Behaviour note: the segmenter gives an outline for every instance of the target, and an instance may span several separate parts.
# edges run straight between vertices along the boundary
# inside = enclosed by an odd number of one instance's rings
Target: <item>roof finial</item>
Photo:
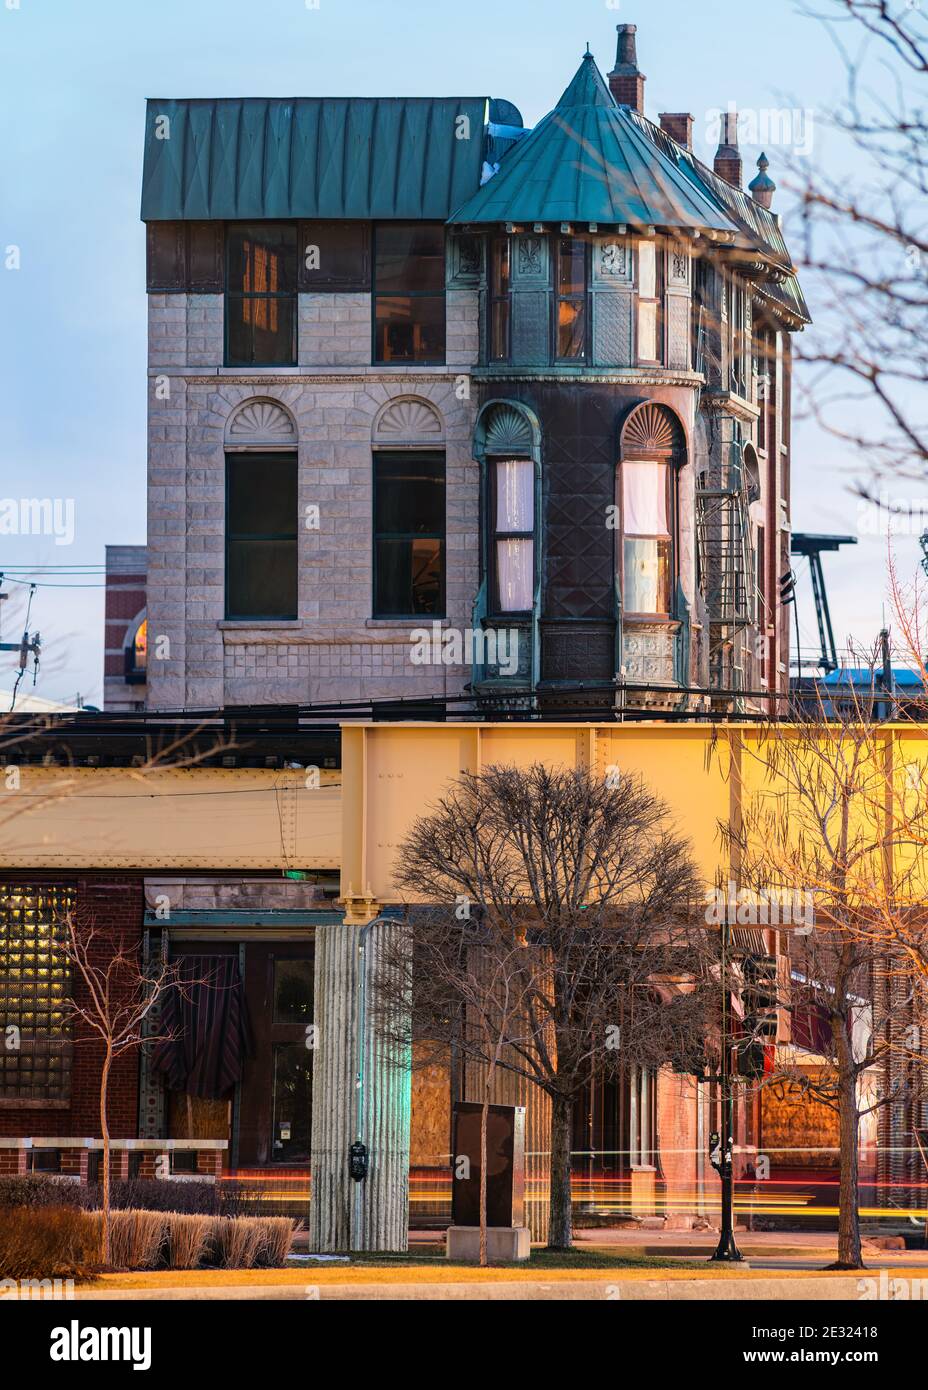
[[[760,172],[749,185],[749,191],[756,202],[768,210],[771,208],[773,196],[776,190],[776,183],[766,174],[770,164],[766,154],[762,153],[757,161],[757,167]]]

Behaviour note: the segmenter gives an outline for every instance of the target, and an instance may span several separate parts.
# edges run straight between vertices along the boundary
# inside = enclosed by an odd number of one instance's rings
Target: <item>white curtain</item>
[[[496,463],[496,532],[532,532],[534,524],[534,466],[532,460],[522,459],[500,461]]]
[[[533,543],[531,539],[506,539],[497,542],[496,550],[499,608],[501,612],[523,612],[531,609],[533,596]]]
[[[623,483],[623,531],[626,536],[659,536],[668,534],[666,470],[667,464],[655,461],[623,461],[621,466]]]
[[[499,460],[496,464],[496,511],[495,528],[497,532],[534,532],[534,465],[530,459]],[[496,570],[498,590],[498,605],[501,612],[521,612],[531,609],[533,598],[533,538],[531,534],[522,537],[496,540]]]

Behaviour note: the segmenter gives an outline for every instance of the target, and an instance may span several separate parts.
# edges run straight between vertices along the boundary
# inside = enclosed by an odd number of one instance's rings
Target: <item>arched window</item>
[[[493,458],[488,461],[493,523],[493,541],[491,562],[493,569],[493,609],[500,614],[526,612],[532,608],[534,585],[534,465],[531,458]]]
[[[475,454],[484,468],[485,566],[487,612],[496,615],[527,615],[533,610],[538,565],[536,539],[536,484],[540,454],[540,428],[532,412],[519,403],[501,401],[488,403],[479,415],[474,440]]]
[[[298,617],[298,493],[297,430],[291,414],[281,403],[270,399],[256,399],[243,404],[229,420],[226,431],[225,584],[225,615],[228,620],[292,620]]]
[[[619,566],[624,617],[669,618],[673,613],[677,566],[676,547],[677,517],[677,472],[683,456],[683,431],[673,415],[663,407],[647,403],[634,409],[622,432],[620,475],[621,545],[617,560]]]
[[[147,678],[147,617],[143,614],[136,624],[133,632],[128,638],[125,648],[125,679],[128,684],[143,684]]]

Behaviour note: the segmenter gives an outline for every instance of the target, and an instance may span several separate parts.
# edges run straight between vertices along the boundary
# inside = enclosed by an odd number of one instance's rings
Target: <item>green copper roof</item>
[[[487,97],[356,98],[149,100],[147,109],[141,219],[145,220],[314,218],[396,218],[445,220],[452,208],[479,188]]]
[[[773,212],[759,204],[747,192],[732,185],[695,157],[694,153],[680,145],[666,132],[638,112],[630,111],[630,116],[647,139],[678,167],[681,172],[709,195],[737,229],[739,245],[757,247],[768,258],[779,265],[784,274],[782,280],[758,286],[757,292],[804,322],[810,322],[811,318],[778,219]]]
[[[587,54],[556,107],[504,157],[499,170],[479,191],[455,209],[449,220],[458,223],[519,222],[589,222],[695,228],[728,232],[737,230],[720,206],[683,173],[639,129],[627,108],[617,106],[591,55]]]

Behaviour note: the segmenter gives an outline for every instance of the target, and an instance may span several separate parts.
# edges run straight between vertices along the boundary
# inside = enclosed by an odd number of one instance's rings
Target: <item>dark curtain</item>
[[[253,1038],[244,990],[235,956],[183,956],[178,961],[179,983],[166,992],[159,1029],[167,1037],[155,1047],[152,1059],[153,1070],[161,1073],[170,1088],[197,1097],[214,1100],[223,1098],[241,1077],[245,1058],[253,1055]]]

